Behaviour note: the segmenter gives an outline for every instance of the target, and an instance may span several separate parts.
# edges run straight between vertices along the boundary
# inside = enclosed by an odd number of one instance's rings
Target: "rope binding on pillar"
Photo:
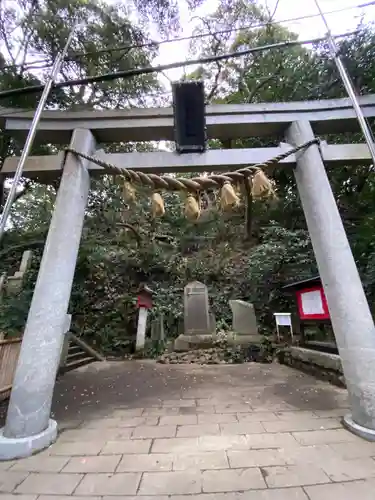
[[[265,174],[264,170],[278,163],[297,152],[304,151],[312,145],[320,143],[320,139],[316,138],[278,155],[263,163],[220,174],[213,174],[206,176],[199,176],[191,178],[175,178],[168,175],[162,175],[147,173],[119,167],[94,156],[85,154],[73,148],[66,148],[65,152],[70,153],[87,160],[101,167],[110,174],[121,176],[123,183],[123,199],[128,202],[134,202],[136,195],[136,185],[141,185],[149,187],[154,191],[151,197],[153,217],[163,216],[165,212],[164,203],[160,190],[180,191],[185,194],[185,216],[193,221],[200,217],[200,194],[208,189],[221,189],[221,208],[225,210],[238,206],[240,200],[239,196],[240,188],[251,177],[251,193],[254,199],[276,198],[275,183]]]

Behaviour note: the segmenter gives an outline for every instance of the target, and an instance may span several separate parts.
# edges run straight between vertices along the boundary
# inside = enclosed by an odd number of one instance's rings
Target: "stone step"
[[[98,360],[95,359],[95,358],[87,356],[87,357],[77,360],[65,363],[67,364],[61,368],[61,372],[64,373],[71,371],[78,368],[92,363]]]
[[[79,352],[77,351],[81,352],[82,350],[83,349],[79,346],[75,344],[72,344],[72,342],[69,346],[69,350],[68,352],[70,353]]]
[[[80,358],[85,357],[85,358],[89,356],[87,353],[82,350],[80,350],[73,352],[73,353],[69,351],[68,353],[67,360],[75,360]]]

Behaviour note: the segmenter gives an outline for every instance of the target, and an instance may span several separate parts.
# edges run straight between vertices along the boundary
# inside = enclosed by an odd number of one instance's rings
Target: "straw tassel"
[[[200,216],[201,211],[200,206],[197,200],[192,194],[188,194],[187,198],[186,198],[184,210],[186,218],[193,221],[198,219]]]
[[[152,198],[151,196],[152,206],[152,212],[153,218],[160,217],[161,217],[165,214],[165,210],[164,203],[162,196],[158,193],[153,193]]]
[[[127,181],[124,181],[123,186],[122,195],[123,193],[123,198],[125,202],[134,202],[136,198],[136,193],[135,189],[133,185]]]
[[[252,194],[254,198],[271,197],[276,197],[276,195],[272,181],[271,181],[261,169],[258,169],[255,173],[252,178]]]
[[[221,189],[221,197],[220,201],[221,205],[221,209],[224,211],[237,206],[239,205],[240,200],[234,189],[232,185],[229,181],[225,181]]]

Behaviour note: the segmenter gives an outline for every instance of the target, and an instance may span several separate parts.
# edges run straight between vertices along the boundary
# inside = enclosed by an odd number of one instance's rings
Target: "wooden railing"
[[[1,401],[9,397],[10,392],[16,367],[21,345],[22,338],[13,338],[15,339],[0,340],[0,401]]]

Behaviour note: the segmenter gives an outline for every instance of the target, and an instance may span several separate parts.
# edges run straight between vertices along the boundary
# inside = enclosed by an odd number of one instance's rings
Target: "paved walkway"
[[[239,365],[161,365],[150,362],[113,363],[98,363],[66,375],[57,384],[54,410],[62,429],[58,441],[47,450],[31,458],[14,462],[0,463],[0,500],[74,500],[93,499],[114,500],[120,496],[128,500],[300,500],[375,500],[375,444],[363,441],[342,428],[339,420],[346,410],[346,392],[283,366],[251,364]]]

